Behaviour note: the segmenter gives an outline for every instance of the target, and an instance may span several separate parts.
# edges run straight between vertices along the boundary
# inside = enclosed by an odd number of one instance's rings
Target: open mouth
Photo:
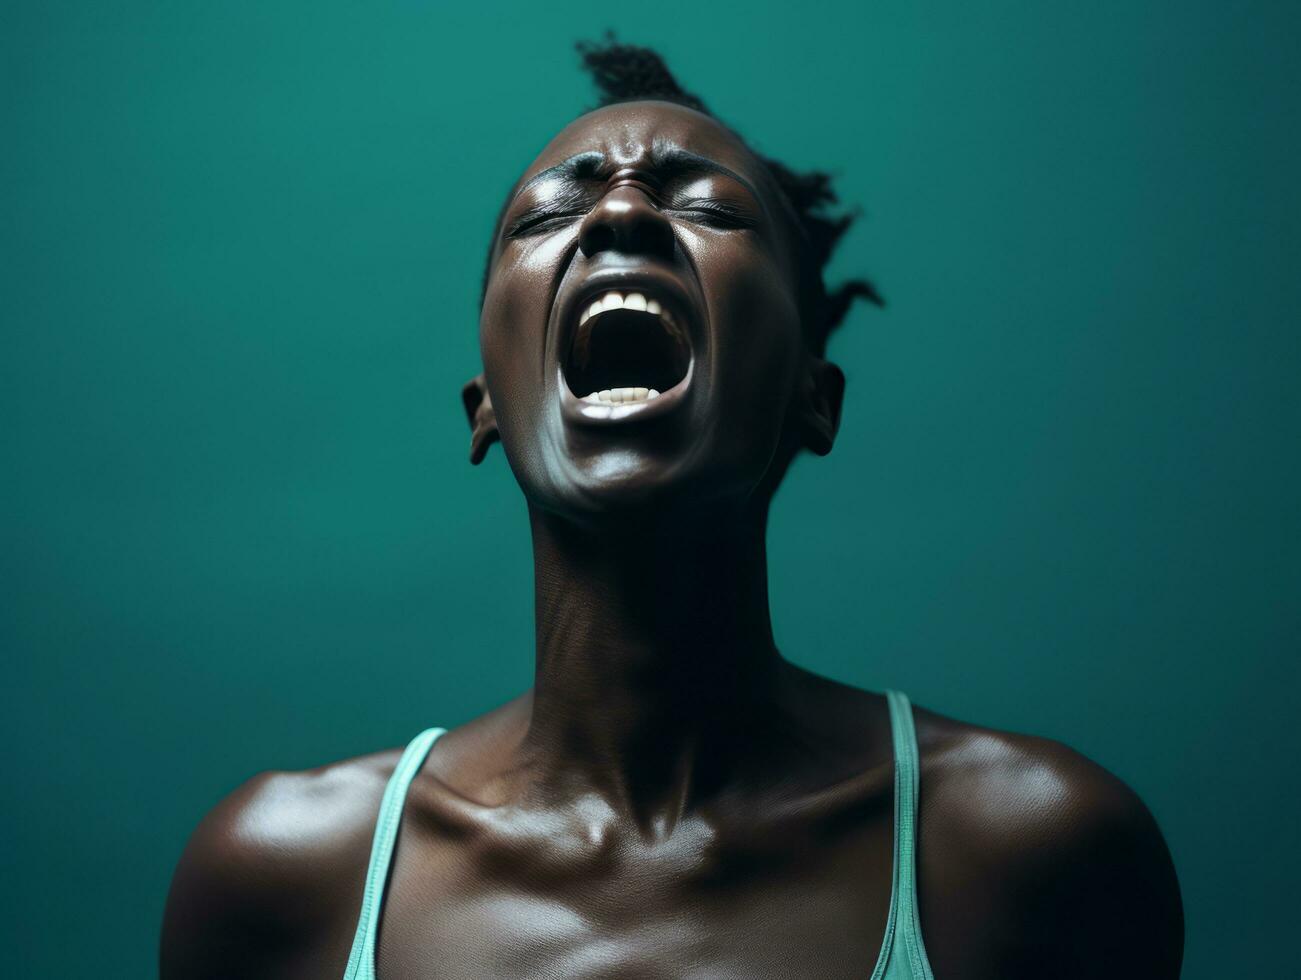
[[[610,406],[652,401],[682,382],[689,372],[691,353],[684,323],[659,301],[640,292],[608,290],[595,296],[581,311],[573,339],[563,363],[564,378],[573,394],[584,403]]]

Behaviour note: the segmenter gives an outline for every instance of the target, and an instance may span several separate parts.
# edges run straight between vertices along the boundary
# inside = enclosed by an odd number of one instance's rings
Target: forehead
[[[716,120],[698,111],[669,102],[646,100],[606,106],[578,117],[555,136],[521,176],[519,185],[544,170],[582,153],[598,152],[614,167],[641,165],[653,158],[653,151],[673,148],[685,150],[727,167],[768,192],[772,192],[767,169],[734,133]]]

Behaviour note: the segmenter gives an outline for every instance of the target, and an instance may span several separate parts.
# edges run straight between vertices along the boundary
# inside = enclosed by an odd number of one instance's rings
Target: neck
[[[594,792],[642,826],[673,823],[695,799],[717,788],[735,762],[753,718],[775,699],[783,662],[773,643],[768,605],[764,515],[653,516],[630,527],[583,527],[534,508],[531,512],[536,591],[536,674],[527,744],[543,785],[567,796]]]

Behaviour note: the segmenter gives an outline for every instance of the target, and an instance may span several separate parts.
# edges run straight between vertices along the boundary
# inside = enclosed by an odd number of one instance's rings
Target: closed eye
[[[686,202],[666,210],[685,215],[691,220],[696,220],[711,226],[723,228],[753,228],[758,226],[758,221],[749,211],[726,202],[713,199],[699,199]]]
[[[585,212],[565,212],[559,213],[543,211],[528,211],[517,218],[503,233],[503,237],[507,239],[542,233],[559,228],[582,217]]]
[[[727,202],[714,199],[698,199],[662,209],[667,212],[684,216],[688,219],[714,227],[730,229],[751,228],[757,227],[759,222],[749,211]],[[546,233],[563,227],[585,216],[586,210],[572,210],[558,211],[542,208],[526,210],[503,231],[503,237],[508,239]]]

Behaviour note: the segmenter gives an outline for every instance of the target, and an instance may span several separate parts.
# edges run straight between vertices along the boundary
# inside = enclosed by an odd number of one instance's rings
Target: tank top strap
[[[374,980],[376,943],[386,883],[398,834],[404,803],[410,786],[436,740],[447,730],[442,728],[430,728],[417,735],[406,747],[386,785],[376,823],[358,924],[343,980]]]
[[[911,704],[904,692],[887,689],[886,694],[890,714],[894,761],[894,835],[892,889],[885,939],[872,979],[879,980],[934,980],[923,942],[917,904],[916,869],[916,848],[920,778],[920,763]]]

